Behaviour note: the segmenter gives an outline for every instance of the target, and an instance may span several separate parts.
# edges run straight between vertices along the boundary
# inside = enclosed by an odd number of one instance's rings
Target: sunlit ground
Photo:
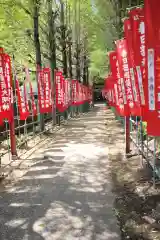
[[[87,116],[83,116],[81,120],[70,121],[67,127],[67,131],[58,135],[55,142],[51,139],[45,147],[39,150],[37,154],[33,156],[35,163],[16,185],[6,191],[6,193],[2,194],[0,200],[0,239],[10,240],[11,239],[22,240],[39,239],[52,240],[83,239],[88,240],[93,239],[116,240],[120,239],[116,218],[114,214],[114,208],[113,204],[115,197],[112,191],[112,185],[110,177],[110,167],[108,161],[108,149],[106,142],[108,137],[105,124],[105,113],[102,107],[97,106],[94,111]],[[39,160],[38,154],[43,155]]]

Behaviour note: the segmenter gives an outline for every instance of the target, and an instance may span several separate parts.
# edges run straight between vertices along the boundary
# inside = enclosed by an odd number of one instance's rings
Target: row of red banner
[[[136,7],[130,10],[128,18],[124,20],[124,38],[115,42],[116,47],[114,51],[109,53],[110,65],[110,74],[106,77],[103,91],[103,95],[108,99],[110,105],[115,107],[118,114],[122,116],[141,116],[143,121],[147,121],[147,129],[148,135],[156,136],[160,136],[160,33],[160,16],[157,7],[160,0],[144,0],[144,8]]]
[[[90,86],[86,86],[82,84],[76,80],[70,80],[72,81],[66,80],[64,78],[62,72],[58,71],[55,72],[56,86],[56,106],[60,113],[61,112],[65,111],[69,106],[77,106],[82,104],[88,101],[91,102],[92,100],[92,87]]]
[[[26,120],[29,116],[31,114],[36,117],[38,111],[37,106],[39,109],[40,114],[51,113],[55,105],[53,100],[55,93],[56,99],[56,107],[59,112],[63,112],[70,106],[77,106],[86,102],[92,101],[92,87],[83,85],[76,80],[66,80],[63,76],[62,72],[58,71],[55,71],[55,86],[53,86],[51,79],[51,72],[50,68],[42,68],[44,69],[37,68],[38,84],[38,106],[35,101],[35,98],[32,83],[29,74],[28,69],[25,70],[26,79],[21,87],[17,78],[15,81],[15,89],[20,120]],[[10,121],[14,120],[13,99],[12,78],[11,65],[11,61],[10,56],[5,53],[3,49],[0,49],[0,124],[2,124],[5,118]],[[29,105],[29,99],[31,104],[31,111]],[[27,87],[29,84],[29,92]],[[54,93],[54,88],[56,91]]]

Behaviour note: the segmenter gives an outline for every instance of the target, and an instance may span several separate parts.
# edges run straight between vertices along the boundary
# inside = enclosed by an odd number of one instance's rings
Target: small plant
[[[141,137],[142,135],[142,140],[146,140],[147,132],[147,122],[139,122],[138,125],[138,135],[140,139]]]

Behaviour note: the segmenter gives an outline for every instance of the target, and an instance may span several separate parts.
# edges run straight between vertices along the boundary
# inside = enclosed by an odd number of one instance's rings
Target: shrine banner
[[[77,99],[78,93],[78,81],[76,80],[72,80],[72,105],[76,106],[78,104],[77,100],[79,99]]]
[[[82,83],[82,104],[86,103],[85,102],[85,87]]]
[[[145,6],[144,4],[145,14],[145,28],[146,50],[146,79],[148,92],[146,100],[147,102],[146,111],[148,111],[147,122],[147,131],[148,135],[156,136],[160,136],[160,33],[160,19],[159,8],[156,6],[160,5],[158,0],[145,0]]]
[[[79,104],[84,104],[85,102],[85,88],[83,84],[79,84],[80,87],[79,92],[78,96],[79,94]]]
[[[117,59],[117,52],[115,51],[113,51],[109,53],[109,57],[110,65],[111,76],[113,77],[113,85],[115,97],[115,107],[117,114],[122,116],[124,114],[123,109],[124,111],[124,103],[122,108],[122,102],[120,98],[119,100],[119,96],[123,93],[120,93],[121,89],[121,88],[119,85],[119,93],[118,90],[118,80],[119,82],[118,78],[121,76],[118,76]],[[120,85],[121,85],[121,79],[120,81]],[[120,104],[119,102],[121,102],[121,106]]]
[[[68,82],[65,78],[64,83],[64,112],[68,107]]]
[[[112,74],[113,78],[117,79],[117,69],[116,65],[117,61],[117,52],[115,51],[111,51],[110,53],[109,51],[109,56],[110,68],[111,76]]]
[[[7,54],[3,53],[2,49],[1,48],[0,57],[0,107],[1,123],[5,118],[8,119],[10,122],[13,118],[13,111],[12,107],[13,99],[13,95],[11,81],[11,62],[10,58]]]
[[[70,79],[67,79],[67,87],[68,91],[67,89],[68,103],[68,108],[70,106],[71,102],[71,83]]]
[[[114,88],[114,78],[111,76],[108,77],[108,78],[110,86],[111,96],[112,106],[115,107],[116,107],[116,100]]]
[[[128,60],[128,56],[126,40],[125,39],[121,39],[121,40],[116,41],[117,51],[117,58],[118,60],[120,73],[121,83],[124,99],[124,105],[126,105],[128,115],[131,115],[136,116],[136,106],[134,101],[132,88],[130,76],[129,69]]]
[[[129,34],[132,39],[132,46],[134,53],[134,61],[136,76],[136,81],[137,79],[139,98],[141,107],[141,111],[143,120],[145,120],[147,116],[146,114],[145,107],[146,102],[145,97],[147,89],[146,87],[145,68],[145,63],[146,59],[145,52],[145,28],[144,13],[144,9],[142,8],[134,8],[129,12],[131,28],[133,34]]]
[[[117,59],[117,55],[116,51],[111,51],[109,54],[110,67],[111,75],[113,79],[112,79],[114,91],[115,97],[115,107],[118,113],[119,114],[120,114],[119,109],[120,106],[119,105],[118,93],[117,78],[117,65],[116,67]]]
[[[8,92],[11,104],[13,104],[13,95],[12,82],[12,78],[11,63],[11,59],[9,55],[5,54],[4,55],[4,75],[6,79],[8,86]]]
[[[113,81],[111,80],[113,80],[111,76],[107,76],[109,77],[106,77],[105,82],[105,87],[107,94],[107,99],[109,103],[110,106],[114,107],[115,105],[115,96],[113,86]]]
[[[83,88],[82,84],[77,81],[76,84],[77,85],[76,88],[76,98],[77,104],[75,105],[79,105],[83,103]]]
[[[68,82],[65,78],[64,83],[64,91],[65,95],[63,96],[65,96],[64,103],[65,111],[68,107]]]
[[[66,104],[67,108],[70,106],[71,102],[71,83],[70,79],[66,79]]]
[[[131,36],[136,34],[135,31],[133,31],[131,24],[131,19],[125,19],[124,24],[124,31],[126,42],[127,49],[128,55],[128,62],[130,77],[132,87],[134,103],[135,103],[135,115],[140,116],[141,116],[141,106],[142,102],[144,105],[143,101],[140,102],[139,92],[139,85],[138,83],[136,70],[135,65],[134,53],[133,46],[133,36]],[[143,86],[142,83],[142,77],[141,79],[141,84],[140,86]],[[141,87],[140,89],[144,90],[143,89],[143,88]],[[137,51],[139,51],[138,48]],[[142,92],[141,90],[140,92]],[[144,97],[144,94],[143,95]]]
[[[63,86],[62,73],[61,71],[55,71],[55,75],[56,87],[56,108],[57,108],[59,112],[63,112],[63,101],[62,103],[63,99],[63,95],[62,97],[63,93],[63,88],[62,90]]]
[[[25,83],[23,86],[23,91],[22,93],[22,88],[20,88],[19,83],[18,79],[17,81],[16,79],[16,92],[18,104],[19,112],[20,120],[26,120],[28,118],[29,114],[29,108],[27,96]]]
[[[62,112],[66,110],[65,101],[65,80],[62,74],[61,79],[61,86],[62,86],[61,90],[62,104]]]
[[[53,105],[52,96],[51,80],[51,73],[50,68],[45,68],[44,67],[43,72],[44,78],[43,76],[44,82],[44,94],[45,108],[45,112],[47,113],[52,112]]]
[[[43,70],[38,67],[37,69],[38,79],[38,98],[39,112],[43,114],[44,113],[45,113],[44,109],[45,109],[44,92],[44,87],[43,82],[44,84],[43,74]]]
[[[122,86],[124,85],[123,80],[123,78],[121,78],[120,73],[118,60],[117,53],[118,52],[114,51],[109,53],[110,63],[111,74],[113,77],[115,82],[114,83],[114,87],[116,99],[116,109],[119,115],[122,116],[127,116],[128,114],[128,112],[125,103],[124,105],[124,100],[126,99],[125,95],[125,91],[123,95]]]

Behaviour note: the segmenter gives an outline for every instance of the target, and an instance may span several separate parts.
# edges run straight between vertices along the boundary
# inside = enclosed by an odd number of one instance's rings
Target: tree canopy
[[[39,37],[41,60],[43,65],[47,65],[54,61],[54,67],[65,68],[70,66],[70,72],[73,72],[73,77],[77,77],[76,68],[79,73],[80,81],[86,73],[85,74],[86,65],[89,69],[90,75],[90,80],[99,81],[104,78],[108,71],[108,67],[107,52],[113,48],[114,42],[121,34],[121,23],[120,19],[124,16],[126,7],[133,5],[141,4],[143,2],[139,0],[127,0],[49,0],[0,0],[0,31],[1,29],[0,46],[3,47],[12,57],[14,54],[14,63],[16,70],[20,72],[23,66],[26,65],[34,70],[37,54],[35,47],[37,46],[35,42]],[[38,23],[38,33],[35,33],[36,23]],[[36,13],[35,10],[37,11],[37,22],[35,20]],[[65,75],[70,75],[66,70]]]

